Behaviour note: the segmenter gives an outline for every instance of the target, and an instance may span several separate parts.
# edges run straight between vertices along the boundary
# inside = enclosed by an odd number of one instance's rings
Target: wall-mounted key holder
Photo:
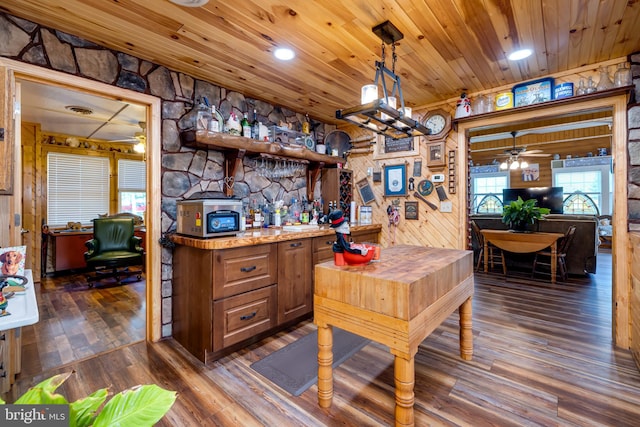
[[[456,153],[453,149],[448,152],[448,165],[447,163],[448,171],[448,186],[450,194],[456,194]]]

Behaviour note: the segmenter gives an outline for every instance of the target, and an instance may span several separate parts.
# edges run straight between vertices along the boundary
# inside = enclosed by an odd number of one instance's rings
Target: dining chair
[[[488,254],[488,260],[490,268],[493,270],[498,263],[502,265],[503,274],[506,275],[506,266],[504,254],[502,250],[489,242],[487,246]],[[481,263],[483,267],[484,259],[484,237],[475,221],[471,221],[472,230],[479,245],[479,250],[478,259],[476,265],[476,271],[480,271]]]
[[[566,281],[568,276],[566,264],[566,256],[575,234],[576,226],[572,225],[568,227],[568,228],[563,237],[561,238],[556,251],[556,259],[557,273],[560,274],[562,281]],[[550,246],[541,251],[535,253],[531,277],[534,277],[535,273],[550,275],[551,265],[551,259],[552,255]],[[539,266],[543,266],[546,268],[542,270],[538,269]]]

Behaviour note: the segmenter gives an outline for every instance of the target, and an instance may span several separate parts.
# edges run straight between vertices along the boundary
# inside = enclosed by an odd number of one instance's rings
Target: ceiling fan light
[[[512,163],[511,164],[509,168],[512,170],[515,170],[519,168],[520,165],[518,161],[516,160]]]
[[[506,161],[505,161],[500,164],[500,168],[501,170],[505,170],[509,167]]]
[[[528,165],[529,167],[528,162],[527,162],[523,160],[523,161],[520,162],[520,168],[522,168],[523,169],[528,167]]]
[[[525,48],[523,49],[519,49],[514,51],[510,53],[507,57],[509,60],[516,61],[524,59],[532,55],[533,51],[531,49]]]
[[[171,0],[169,1],[177,5],[187,7],[199,7],[203,6],[208,3],[209,0]]]
[[[133,148],[134,152],[138,153],[142,153],[141,154],[145,152],[145,143],[142,141],[140,141],[140,142],[134,145]]]

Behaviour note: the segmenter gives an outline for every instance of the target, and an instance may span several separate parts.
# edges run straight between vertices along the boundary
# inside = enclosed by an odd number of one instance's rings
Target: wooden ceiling
[[[335,122],[335,110],[360,104],[360,86],[372,82],[375,74],[375,61],[381,58],[381,41],[370,29],[388,19],[405,34],[398,44],[396,72],[401,77],[405,103],[415,108],[455,98],[463,91],[478,92],[621,57],[640,50],[640,2],[633,0],[404,0],[241,0],[232,2],[211,0],[204,7],[194,8],[178,6],[166,0],[2,0],[0,10],[62,31],[243,93],[247,96],[283,106],[326,122]],[[520,63],[507,60],[506,54],[518,46],[534,48],[534,55]],[[296,51],[296,58],[289,62],[278,61],[271,55],[276,46],[290,46]],[[387,66],[391,69],[391,49],[387,47]]]

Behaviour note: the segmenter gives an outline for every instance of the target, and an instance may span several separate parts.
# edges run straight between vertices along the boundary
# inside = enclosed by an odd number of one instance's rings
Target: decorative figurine
[[[330,227],[335,229],[336,233],[336,242],[333,243],[334,261],[335,265],[342,266],[347,264],[354,265],[365,264],[371,261],[374,254],[370,247],[362,244],[356,244],[348,241],[345,235],[350,235],[350,227],[341,210],[333,210],[328,217]]]
[[[459,101],[457,101],[455,113],[455,118],[467,117],[471,115],[471,104],[470,100],[464,92],[460,96]]]
[[[6,311],[6,310],[8,306],[8,299],[6,298],[2,289],[8,285],[8,283],[6,280],[2,280],[2,282],[0,282],[0,317],[9,315],[12,314]]]

